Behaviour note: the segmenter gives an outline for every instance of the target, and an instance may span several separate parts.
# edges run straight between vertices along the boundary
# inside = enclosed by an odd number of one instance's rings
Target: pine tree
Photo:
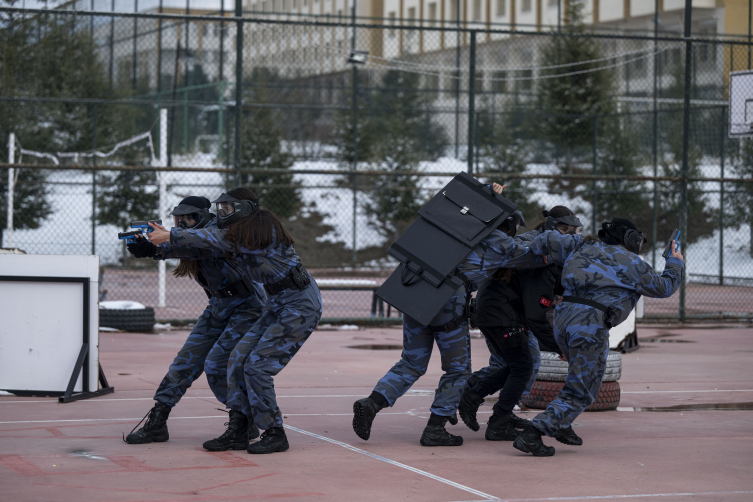
[[[505,195],[515,202],[522,213],[528,220],[529,228],[533,228],[533,223],[544,219],[541,213],[546,207],[533,197],[536,191],[534,187],[535,181],[524,178],[507,178],[506,174],[521,174],[525,172],[532,157],[531,144],[525,139],[526,127],[517,120],[514,113],[507,113],[496,115],[480,111],[477,132],[478,155],[482,162],[481,170],[486,183],[498,182],[506,184]]]
[[[604,56],[597,39],[579,36],[588,33],[584,20],[584,4],[578,0],[564,0],[563,36],[553,36],[542,48],[538,65],[547,67],[568,65],[541,71],[537,86],[538,106],[544,112],[539,119],[543,134],[559,151],[564,151],[566,155],[565,163],[567,169],[571,168],[579,147],[589,147],[593,138],[593,116],[611,113],[616,109],[612,98],[615,89],[614,72],[609,69],[590,71],[605,66],[604,62],[579,63],[598,59]]]
[[[389,242],[397,238],[416,219],[418,210],[425,201],[418,188],[418,176],[404,173],[418,171],[420,161],[433,161],[441,156],[447,143],[444,129],[432,121],[427,108],[427,96],[420,91],[420,75],[391,70],[383,75],[379,88],[372,94],[367,111],[359,116],[358,160],[367,164],[369,169],[383,171],[384,175],[367,179],[361,188],[370,196],[361,204],[372,226]],[[347,135],[343,133],[339,152],[352,152],[353,148],[347,146]],[[340,162],[347,162],[347,156],[343,155]]]
[[[69,97],[84,97],[95,99],[122,97],[122,93],[110,89],[107,73],[97,54],[97,49],[87,30],[78,30],[74,18],[43,13],[28,16],[5,11],[0,16],[0,94],[6,97],[64,98]],[[92,148],[94,106],[55,101],[37,102],[0,100],[0,158],[7,159],[7,137],[13,131],[24,148],[41,151],[86,151]],[[52,212],[46,171],[25,168],[18,170],[14,193],[14,229],[37,229]],[[99,145],[115,143],[132,130],[134,113],[131,107],[97,105],[97,137]],[[6,221],[7,174],[4,170],[0,182],[0,220]],[[24,162],[35,162],[33,158],[25,157]],[[18,2],[10,0],[11,7]]]

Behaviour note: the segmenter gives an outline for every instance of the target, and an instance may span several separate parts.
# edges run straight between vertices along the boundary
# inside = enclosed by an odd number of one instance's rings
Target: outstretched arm
[[[192,260],[198,260],[212,256],[219,256],[223,253],[209,249],[204,249],[193,247],[175,245],[165,241],[165,243],[157,246],[155,259],[169,259],[174,258]]]
[[[638,268],[639,277],[635,285],[635,291],[644,296],[659,298],[667,298],[676,292],[682,280],[684,268],[683,256],[676,250],[676,243],[673,243],[673,252],[666,261],[665,267],[664,271],[660,274],[651,268],[646,262],[639,258],[637,258],[640,262]]]
[[[217,228],[206,228],[197,230],[174,228],[169,232],[169,242],[174,245],[212,251],[216,253],[222,253],[226,252],[237,253],[243,252],[240,246],[226,239],[224,231]]]
[[[583,240],[585,238],[580,234],[573,235],[569,234],[561,234],[555,230],[543,232],[531,242],[531,249],[534,254],[548,257],[548,263],[558,263],[562,265],[566,259]]]

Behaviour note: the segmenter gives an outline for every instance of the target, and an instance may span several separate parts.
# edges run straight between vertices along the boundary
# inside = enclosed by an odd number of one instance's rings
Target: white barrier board
[[[98,280],[99,256],[39,255],[0,255],[0,353],[0,390],[16,391],[20,394],[60,395],[66,390],[83,343],[89,343],[87,369],[89,390],[98,390]],[[84,390],[82,371],[74,388],[77,393]]]

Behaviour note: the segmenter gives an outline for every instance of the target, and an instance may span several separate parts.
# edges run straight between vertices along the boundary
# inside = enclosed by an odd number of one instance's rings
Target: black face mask
[[[558,224],[562,224],[574,227],[581,227],[583,226],[581,222],[577,217],[573,215],[569,215],[560,217],[556,217],[548,216],[548,212],[547,212],[545,221],[544,230],[555,230]]]
[[[189,225],[187,222],[183,221],[178,222],[177,227],[184,229],[198,229],[202,228],[211,221],[215,217],[209,211],[208,209],[200,208],[186,204],[180,204],[173,209],[173,210],[170,214],[173,216],[190,215],[192,219],[197,222],[193,225]]]

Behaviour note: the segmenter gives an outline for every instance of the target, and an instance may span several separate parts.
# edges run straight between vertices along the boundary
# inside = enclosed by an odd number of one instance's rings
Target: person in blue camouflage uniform
[[[499,390],[499,397],[485,433],[485,439],[494,441],[515,439],[518,434],[516,430],[526,428],[532,422],[516,416],[511,409],[511,403],[517,402],[521,396],[529,393],[536,379],[541,359],[539,344],[546,350],[562,354],[554,338],[552,324],[547,315],[555,295],[561,294],[560,279],[562,268],[558,263],[532,270],[511,271],[496,279],[488,279],[478,292],[475,321],[485,333],[485,340],[490,351],[490,365],[475,372],[468,379],[460,402],[459,413],[465,424],[473,431],[479,431],[477,412],[485,397]],[[542,213],[546,219],[531,231],[516,236],[514,240],[529,243],[547,228],[552,228],[562,233],[578,234],[583,225],[570,209],[564,206],[556,206]],[[500,338],[493,342],[488,338],[489,330],[510,333],[521,327],[527,330],[527,349],[520,349],[512,342],[519,337]],[[522,379],[528,371],[528,358],[533,364],[524,387]],[[502,343],[507,354],[503,358],[497,343]]]
[[[468,279],[467,288],[460,288],[448,301],[427,327],[404,315],[403,328],[403,350],[401,358],[376,385],[370,396],[354,402],[353,430],[361,439],[368,440],[374,418],[379,411],[394,404],[426,371],[435,340],[441,356],[443,375],[436,390],[429,421],[421,436],[420,443],[425,446],[460,446],[463,441],[462,437],[450,434],[445,428],[446,421],[453,420],[465,382],[471,370],[470,341],[465,307],[468,294],[473,291],[496,270],[502,266],[521,268],[545,265],[543,260],[535,258],[527,247],[516,244],[514,240],[502,231],[495,230],[475,247],[456,269]],[[494,192],[501,193],[503,186],[494,184]]]
[[[282,414],[277,404],[274,387],[274,377],[287,365],[316,327],[322,314],[321,296],[317,284],[304,268],[293,246],[293,240],[274,213],[259,208],[256,196],[247,188],[235,188],[214,201],[218,206],[219,227],[196,230],[173,228],[170,232],[156,231],[149,235],[152,240],[196,249],[202,254],[224,256],[228,254],[234,257],[233,263],[241,266],[252,279],[263,284],[268,294],[264,313],[235,346],[228,364],[229,408],[253,417],[258,428],[265,430],[260,441],[249,445],[248,453],[258,454],[287,451],[289,446],[283,427]]]
[[[563,266],[562,283],[565,291],[562,302],[556,306],[554,320],[554,335],[569,363],[569,369],[563,390],[547,409],[535,417],[532,425],[523,430],[513,444],[518,450],[538,456],[554,456],[555,448],[546,446],[541,439],[542,434],[553,437],[561,430],[570,428],[572,423],[596,398],[604,375],[609,347],[608,334],[610,328],[623,322],[635,306],[641,295],[657,298],[667,298],[677,290],[682,280],[684,268],[683,257],[672,243],[672,254],[667,258],[664,270],[660,275],[638,256],[644,237],[628,219],[614,218],[611,222],[603,224],[598,240],[580,235],[563,235],[555,231],[544,232],[530,243],[533,252]]]
[[[241,267],[220,256],[202,255],[193,248],[177,246],[169,243],[157,246],[145,239],[139,239],[137,243],[128,245],[128,249],[137,257],[151,257],[158,260],[178,258],[182,261],[173,274],[179,277],[191,276],[205,291],[209,299],[208,305],[195,324],[185,343],[178,353],[154,396],[156,404],[146,425],[141,429],[128,435],[126,441],[131,444],[140,444],[167,441],[169,437],[166,422],[169,413],[196,379],[204,372],[210,387],[216,398],[225,406],[228,402],[227,367],[231,351],[262,314],[266,293],[260,285],[250,280]],[[184,199],[171,213],[177,228],[217,228],[216,222],[209,210],[211,204],[207,198],[192,196]],[[205,448],[212,451],[224,451],[230,449],[246,449],[249,440],[259,436],[259,430],[240,413],[231,413],[228,431],[218,438],[204,443]]]

